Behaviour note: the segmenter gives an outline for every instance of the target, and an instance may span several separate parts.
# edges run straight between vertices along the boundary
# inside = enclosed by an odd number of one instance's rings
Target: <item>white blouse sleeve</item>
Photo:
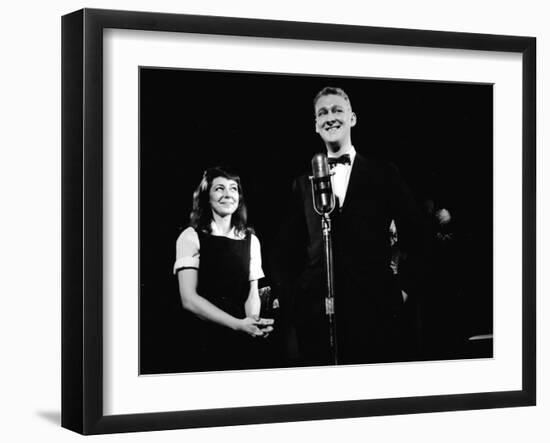
[[[258,280],[264,277],[264,274],[262,268],[261,250],[260,243],[257,237],[253,234],[251,234],[250,258],[250,262],[249,281]]]
[[[176,242],[176,258],[173,269],[173,273],[176,274],[180,270],[184,268],[193,268],[198,269],[200,260],[200,245],[197,233],[191,226],[181,233]]]

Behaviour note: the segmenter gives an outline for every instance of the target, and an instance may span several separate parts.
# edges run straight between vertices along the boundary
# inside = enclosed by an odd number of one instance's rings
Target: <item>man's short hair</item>
[[[337,95],[342,97],[349,103],[350,109],[351,107],[351,102],[348,96],[344,90],[340,88],[336,87],[327,86],[318,92],[313,101],[314,109],[315,111],[315,107],[317,102],[321,97],[329,95]]]

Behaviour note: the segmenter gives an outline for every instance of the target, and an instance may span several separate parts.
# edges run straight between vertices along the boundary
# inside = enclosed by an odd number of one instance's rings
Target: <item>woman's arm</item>
[[[245,303],[245,312],[247,317],[253,318],[257,320],[257,324],[260,328],[265,338],[268,334],[274,330],[272,326],[274,322],[273,319],[260,318],[261,302],[259,295],[258,288],[258,284],[257,280],[250,280],[250,288],[248,297]]]
[[[259,296],[258,287],[258,280],[254,280],[250,282],[250,288],[249,292],[248,297],[245,303],[245,312],[247,317],[259,318],[261,307],[261,301]]]
[[[249,277],[250,287],[248,297],[244,306],[247,317],[256,318],[258,321],[258,325],[264,333],[265,338],[273,329],[273,319],[260,318],[261,306],[261,301],[258,289],[258,280],[264,277],[264,274],[262,269],[261,250],[260,243],[257,237],[253,234],[251,234],[250,257],[250,266]]]
[[[255,318],[251,318],[247,313],[247,317],[243,319],[237,319],[216,306],[197,293],[198,273],[196,269],[183,269],[178,272],[178,280],[181,300],[183,307],[198,316],[199,318],[219,324],[237,331],[245,332],[252,336],[260,336],[264,333],[256,326],[258,322]],[[256,295],[257,293],[257,284],[256,286]]]

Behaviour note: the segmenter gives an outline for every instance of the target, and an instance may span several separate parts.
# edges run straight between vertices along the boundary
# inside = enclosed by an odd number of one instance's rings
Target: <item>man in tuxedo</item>
[[[414,259],[425,233],[422,218],[411,193],[394,165],[363,156],[357,152],[351,141],[351,131],[358,121],[347,95],[341,88],[325,87],[314,98],[315,129],[324,143],[332,174],[333,189],[337,202],[331,215],[333,251],[336,334],[339,364],[351,364],[405,360],[408,356],[403,351],[400,320],[401,309],[407,294],[414,290],[414,280],[405,278],[406,273],[397,274],[391,267],[392,252],[390,240],[390,226],[393,220],[397,228],[400,249],[411,252],[408,257]],[[310,180],[305,174],[294,182],[290,210],[274,258],[274,282],[283,288],[281,298],[285,314],[284,324],[294,364],[306,365],[332,364],[328,320],[325,310],[326,282],[321,217],[314,211]]]

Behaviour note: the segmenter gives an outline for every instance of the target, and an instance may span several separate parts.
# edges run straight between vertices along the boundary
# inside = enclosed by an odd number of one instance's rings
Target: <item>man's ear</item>
[[[355,113],[353,112],[352,111],[351,121],[351,125],[349,126],[354,127],[356,125],[357,121],[357,117]]]
[[[320,130],[317,124],[317,120],[315,118],[314,122],[315,132],[319,134],[320,134]]]

